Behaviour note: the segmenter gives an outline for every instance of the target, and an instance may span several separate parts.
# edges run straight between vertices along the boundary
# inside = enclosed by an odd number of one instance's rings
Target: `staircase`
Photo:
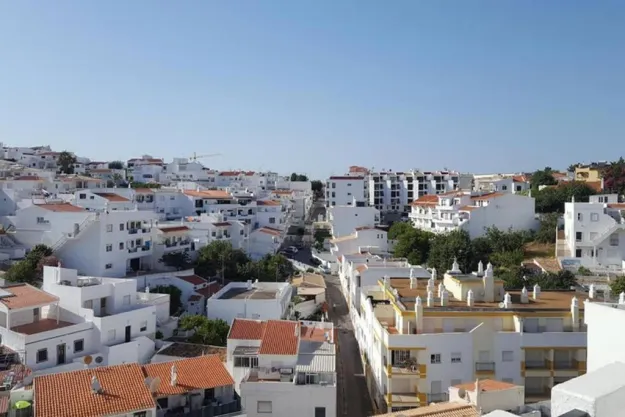
[[[615,221],[614,224],[613,224],[599,234],[598,237],[591,242],[592,245],[595,246],[599,245],[601,243],[613,233],[619,229],[624,228],[625,228],[625,223],[623,223]]]
[[[51,246],[52,252],[57,252],[68,240],[72,239],[72,240],[77,238],[88,228],[99,219],[98,213],[87,216],[81,224],[79,224],[77,232],[73,233],[64,233],[55,244]]]

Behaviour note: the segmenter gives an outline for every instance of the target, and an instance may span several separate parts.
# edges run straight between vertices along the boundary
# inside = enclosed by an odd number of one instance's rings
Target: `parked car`
[[[294,246],[290,246],[286,248],[286,251],[288,251],[293,254],[296,254],[298,252],[298,248]]]

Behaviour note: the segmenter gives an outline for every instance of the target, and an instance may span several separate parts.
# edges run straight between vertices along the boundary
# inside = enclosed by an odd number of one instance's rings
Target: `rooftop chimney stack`
[[[589,297],[590,299],[594,299],[596,296],[596,292],[595,285],[593,284],[591,284],[589,288]]]
[[[484,274],[484,267],[482,261],[480,260],[478,264],[478,268],[477,273],[478,276],[483,276]]]
[[[525,304],[529,302],[529,299],[528,292],[525,286],[524,286],[521,292],[520,300],[522,304]]]
[[[580,322],[579,315],[579,304],[578,300],[575,296],[573,297],[572,297],[570,309],[571,309],[571,316],[572,326],[574,331],[578,331],[579,329]]]
[[[385,288],[389,288],[389,276],[386,276],[386,274],[383,278],[384,286]]]
[[[447,291],[443,286],[443,289],[440,296],[440,304],[443,308],[444,307],[448,305],[448,298],[449,296]]]
[[[454,273],[459,274],[457,273],[461,273],[461,271],[459,265],[457,261],[457,258],[454,258],[454,260],[452,264],[452,268],[450,272],[453,274]]]
[[[474,294],[472,290],[469,290],[467,293],[467,306],[472,307],[474,306]]]
[[[417,279],[413,276],[411,276],[410,279],[410,288],[413,289],[417,288]]]
[[[510,308],[512,305],[511,297],[509,293],[505,293],[504,298],[503,307],[506,309]]]
[[[415,322],[416,330],[415,334],[416,333],[420,332],[418,331],[423,328],[423,305],[422,300],[420,296],[417,296],[415,300]],[[410,329],[408,326],[408,334],[410,334]],[[408,321],[409,325],[410,321]]]
[[[623,305],[625,305],[625,292],[621,292],[619,295],[619,297],[618,304]]]
[[[428,289],[426,303],[427,303],[427,307],[433,307],[434,301],[434,296],[433,291],[429,291]]]
[[[537,284],[535,284],[533,288],[533,299],[537,301],[540,295],[541,289],[539,285]]]
[[[410,271],[409,277],[411,278],[415,278],[415,275],[414,268],[410,268],[410,269],[409,273]]]
[[[437,277],[437,270],[434,268],[432,268],[431,271],[431,279],[435,281]]]
[[[174,363],[171,367],[170,372],[171,386],[173,387],[177,386],[177,370],[175,365]]]
[[[438,286],[438,298],[441,298],[442,296],[442,294],[445,290],[444,284],[441,282]]]

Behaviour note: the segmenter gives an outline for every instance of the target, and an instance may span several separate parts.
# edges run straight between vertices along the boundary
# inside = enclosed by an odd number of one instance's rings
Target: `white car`
[[[294,254],[298,253],[298,249],[294,246],[289,246],[291,247],[286,248],[286,251],[290,252],[290,253]]]

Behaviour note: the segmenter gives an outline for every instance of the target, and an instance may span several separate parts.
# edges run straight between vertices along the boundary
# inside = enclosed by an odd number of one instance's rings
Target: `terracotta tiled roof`
[[[491,391],[497,391],[510,389],[518,387],[514,384],[496,380],[489,379],[485,379],[479,381],[480,392]],[[464,389],[467,391],[475,391],[475,382],[471,382],[452,386],[455,388]]]
[[[168,233],[184,231],[188,231],[190,229],[186,226],[160,226],[162,227],[157,227],[157,229],[164,233]]]
[[[424,195],[410,204],[413,206],[434,206],[438,204],[438,196],[436,195]]]
[[[495,192],[491,192],[493,193],[489,193],[477,196],[473,196],[472,195],[471,200],[475,201],[488,200],[493,198],[497,198],[505,195],[506,194]]]
[[[524,175],[520,175],[518,176],[513,176],[512,178],[513,182],[524,183],[522,182],[527,182],[530,180]]]
[[[190,302],[196,302],[201,300],[202,298],[202,296],[198,294],[194,294],[190,296],[188,300]]]
[[[259,200],[255,203],[257,203],[257,206],[280,206],[281,204],[280,202],[271,200]]]
[[[280,236],[282,232],[278,230],[267,227],[263,227],[259,229],[257,229],[258,232],[268,234],[274,236]]]
[[[228,337],[228,339],[249,340],[259,340],[261,339],[265,329],[265,322],[256,320],[245,319],[241,319],[235,318],[232,323]]]
[[[328,179],[333,180],[351,180],[353,181],[360,180],[364,179],[364,177],[358,176],[332,176]]]
[[[471,206],[467,205],[460,208],[459,211],[471,211],[476,209],[480,207],[476,206]]]
[[[370,171],[366,168],[361,166],[350,166],[349,168],[349,172],[352,173],[362,173],[366,174]]]
[[[402,416],[407,417],[479,417],[481,414],[474,406],[465,402],[452,402],[450,403],[440,403],[422,407],[385,414],[379,415],[376,417],[398,417]]]
[[[96,195],[105,199],[109,201],[116,202],[129,202],[130,200],[117,194],[113,193],[93,193]]]
[[[241,174],[241,172],[239,171],[223,171],[219,173],[219,176],[237,176]]]
[[[190,275],[186,276],[176,276],[180,279],[189,283],[193,285],[201,285],[206,283],[207,281],[203,278],[197,275]]]
[[[216,293],[221,289],[221,285],[217,282],[212,282],[207,286],[203,288],[197,289],[196,292],[197,293],[205,298],[209,298]]]
[[[623,210],[625,209],[625,203],[612,203],[607,205],[609,208]]]
[[[355,268],[357,272],[361,273],[367,270],[368,268],[366,264],[361,264],[363,265],[359,265]]]
[[[595,192],[601,192],[603,189],[602,185],[602,181],[586,181],[585,183],[588,187],[592,188]]]
[[[34,204],[43,209],[55,212],[85,212],[86,210],[81,207],[75,206],[69,203],[46,203],[42,204]]]
[[[301,340],[311,341],[322,342],[326,341],[326,332],[330,338],[329,342],[333,342],[333,332],[330,332],[329,329],[325,329],[316,327],[301,326],[300,334]]]
[[[28,284],[20,284],[11,286],[3,287],[2,290],[11,294],[12,295],[0,298],[0,303],[4,304],[9,309],[15,309],[31,307],[53,303],[59,300],[59,298],[46,292],[36,288]]]
[[[291,321],[283,321],[271,320],[266,323],[264,334],[261,340],[259,354],[280,355],[296,355],[298,351],[299,337],[298,327],[299,323]]]
[[[149,364],[143,366],[143,370],[146,377],[153,378],[158,377],[161,381],[154,395],[160,397],[183,394],[196,390],[206,389],[234,385],[234,381],[218,355],[208,355],[188,358],[175,361]],[[172,366],[176,366],[177,380],[176,386],[172,386],[171,381],[171,372]]]
[[[145,382],[145,377],[140,365],[134,363],[114,366],[102,367],[71,372],[59,373],[35,377],[34,382],[34,409],[36,417],[88,417],[127,414],[148,409],[153,409],[157,406]],[[91,381],[95,375],[102,389],[102,393],[98,394],[93,393]],[[164,380],[161,386],[166,385]]]

